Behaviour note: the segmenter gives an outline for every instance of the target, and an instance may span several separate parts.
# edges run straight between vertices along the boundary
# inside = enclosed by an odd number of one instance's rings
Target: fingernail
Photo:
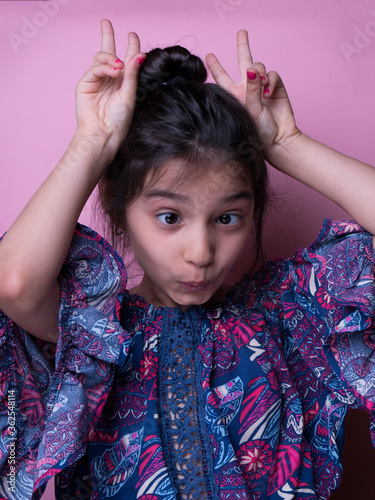
[[[251,71],[247,71],[247,76],[249,80],[255,80],[257,76],[257,74]]]
[[[145,61],[146,57],[141,57],[137,58],[137,63],[140,65]]]
[[[264,94],[268,94],[270,92],[269,88],[265,88],[264,90]]]
[[[265,76],[261,75],[261,79],[264,80],[265,80]]]
[[[113,70],[119,70],[119,68],[115,67],[113,67]]]
[[[115,63],[121,63],[123,62],[119,59],[117,59],[116,58]]]

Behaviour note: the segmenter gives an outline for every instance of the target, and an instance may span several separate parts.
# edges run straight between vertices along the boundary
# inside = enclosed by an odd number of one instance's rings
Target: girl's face
[[[126,215],[127,232],[136,258],[144,271],[144,278],[135,291],[155,306],[178,307],[184,310],[191,305],[199,305],[208,302],[213,296],[226,282],[228,276],[248,243],[253,222],[254,201],[251,189],[234,177],[219,172],[209,172],[202,177],[181,183],[175,182],[181,175],[181,165],[177,163],[169,163],[162,176],[155,182],[147,182],[140,196],[133,201],[127,210]]]

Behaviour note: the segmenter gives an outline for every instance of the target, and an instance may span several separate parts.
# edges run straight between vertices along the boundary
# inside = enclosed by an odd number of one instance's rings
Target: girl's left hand
[[[278,146],[285,146],[301,134],[296,125],[292,108],[285,88],[279,75],[273,71],[267,73],[264,64],[259,62],[253,63],[252,55],[250,50],[247,31],[242,29],[237,35],[237,46],[238,60],[241,77],[240,83],[235,83],[221,65],[214,54],[207,54],[206,61],[209,69],[216,83],[232,94],[243,103],[256,123],[261,140],[265,149],[265,157],[271,164],[273,155]]]

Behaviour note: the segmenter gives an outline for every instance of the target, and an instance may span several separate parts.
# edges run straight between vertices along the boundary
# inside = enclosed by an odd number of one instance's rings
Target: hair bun
[[[198,57],[190,53],[186,48],[179,46],[173,46],[162,49],[158,48],[154,49],[147,53],[147,57],[141,67],[139,77],[139,85],[147,89],[151,90],[162,84],[172,84],[180,82],[189,82],[204,83],[207,77],[207,72],[202,60]]]

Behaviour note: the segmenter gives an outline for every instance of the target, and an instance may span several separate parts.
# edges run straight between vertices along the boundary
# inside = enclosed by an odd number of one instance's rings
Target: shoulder
[[[347,283],[352,282],[366,268],[371,273],[371,268],[375,271],[375,258],[371,235],[354,221],[334,221],[330,219],[325,219],[318,235],[309,246],[298,249],[293,257],[285,259],[278,259],[268,262],[257,271],[249,275],[245,275],[232,291],[233,300],[244,303],[248,306],[258,304],[271,299],[275,302],[283,295],[297,285],[303,288],[302,281],[309,289],[314,278],[329,279],[335,277],[336,284],[345,279]]]
[[[359,276],[367,276],[367,280],[375,272],[375,257],[371,234],[354,221],[333,221],[329,219],[325,219],[319,234],[310,246],[298,250],[292,260],[292,266],[296,274],[296,279],[302,288],[309,289],[319,286],[325,282],[338,288],[347,288],[358,283]]]
[[[347,245],[353,246],[358,246],[363,249],[367,248],[370,252],[370,254],[373,253],[372,235],[364,229],[354,220],[348,220],[334,221],[328,218],[324,220],[317,238],[308,247],[298,250],[296,254],[296,258],[310,253],[323,254],[331,249],[333,250],[337,249],[339,251]]]
[[[289,284],[291,279],[289,270],[290,264],[290,259],[276,259],[266,263],[256,271],[250,274],[244,275],[240,282],[232,288],[230,296],[232,302],[243,305],[247,307],[255,307],[270,301],[277,302],[282,293]]]
[[[106,239],[94,230],[82,224],[77,223],[66,260],[67,263],[75,260],[78,258],[82,258],[94,256],[100,256],[106,260],[113,260],[122,267],[124,267],[121,257]]]
[[[62,289],[66,288],[70,290],[74,289],[75,295],[85,295],[86,299],[89,300],[99,296],[104,297],[124,292],[126,287],[127,279],[127,273],[123,262],[120,256],[106,239],[93,230],[81,224],[77,224],[65,262],[60,274],[59,279]]]

